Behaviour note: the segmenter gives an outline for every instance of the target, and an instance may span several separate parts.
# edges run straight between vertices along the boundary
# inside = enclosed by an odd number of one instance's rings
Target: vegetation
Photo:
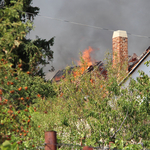
[[[0,121],[1,119],[0,126],[0,143],[4,142],[6,140],[10,140],[12,144],[13,143],[18,143],[19,147],[20,148],[32,146],[31,147],[36,143],[37,145],[36,138],[33,141],[33,137],[32,135],[34,131],[37,132],[36,130],[37,126],[32,119],[33,112],[36,113],[36,107],[32,107],[34,103],[38,103],[39,99],[47,99],[47,97],[52,97],[56,94],[55,93],[52,88],[52,86],[50,82],[46,82],[40,77],[35,76],[35,77],[30,76],[30,72],[29,71],[25,73],[21,71],[21,67],[15,68],[17,69],[12,68],[10,64],[5,60],[1,57],[0,65],[1,69],[0,70],[0,80],[1,86],[0,93],[2,96],[2,101],[0,101]],[[26,141],[30,141],[27,145]]]
[[[38,71],[37,66],[40,62],[39,58],[34,56],[41,56],[43,60],[44,55],[49,56],[38,47],[33,42],[29,41],[29,43],[23,42],[26,35],[32,28],[32,23],[28,20],[20,20],[20,14],[25,15],[22,11],[24,7],[24,1],[19,1],[13,1],[4,8],[0,10],[0,50],[0,96],[3,96],[0,100],[0,148],[2,149],[39,149],[43,146],[44,140],[44,131],[54,130],[57,131],[58,143],[69,143],[75,145],[87,145],[95,147],[102,147],[109,144],[109,142],[113,142],[112,147],[116,147],[118,149],[140,149],[145,148],[150,149],[150,104],[150,77],[142,72],[141,71],[138,80],[131,80],[129,87],[123,87],[123,84],[119,85],[121,79],[124,78],[124,72],[113,68],[109,58],[105,66],[107,72],[107,76],[103,76],[100,72],[97,66],[89,73],[84,67],[88,66],[85,61],[81,58],[81,67],[76,67],[72,70],[69,70],[70,67],[66,68],[66,77],[59,82],[44,81],[44,79],[37,75]],[[23,56],[28,60],[27,62],[20,57],[20,48],[27,53]],[[59,147],[59,149],[72,149],[69,147]]]
[[[57,91],[57,97],[53,102],[49,100],[45,102],[41,101],[40,107],[38,109],[39,114],[35,117],[38,122],[42,117],[43,121],[41,128],[49,130],[53,129],[57,131],[60,143],[70,143],[75,145],[77,144],[88,145],[96,147],[107,145],[111,141],[116,143],[112,146],[118,149],[142,149],[142,145],[147,148],[150,148],[150,133],[149,135],[150,127],[150,110],[149,103],[150,97],[149,93],[150,85],[148,76],[141,72],[139,78],[137,78],[137,81],[131,79],[131,83],[128,88],[118,85],[117,81],[118,77],[117,78],[118,73],[108,65],[106,66],[108,70],[107,74],[108,78],[106,79],[96,70],[90,73],[86,73],[82,76],[74,77],[73,73],[68,75],[60,83],[56,83],[55,88],[56,93]],[[47,112],[47,116],[43,119],[44,110],[48,111]],[[46,117],[47,118],[51,118],[51,121],[47,121]],[[81,71],[79,70],[73,70],[76,71]]]
[[[17,0],[13,1],[9,0],[5,0],[5,7],[1,8],[0,11],[0,42],[0,54],[5,55],[2,57],[5,57],[8,61],[12,63],[14,68],[16,68],[19,61],[22,65],[22,70],[25,71],[31,71],[31,74],[35,75],[39,75],[43,77],[44,77],[44,74],[42,66],[44,66],[50,62],[53,58],[53,52],[50,47],[54,44],[54,38],[49,39],[51,40],[40,39],[38,36],[36,40],[32,41],[31,40],[26,38],[27,33],[28,33],[33,29],[33,25],[32,22],[35,16],[38,14],[39,8],[31,6],[32,0]],[[41,68],[38,68],[39,65],[41,65]]]
[[[10,147],[15,149],[23,149],[23,147],[30,149],[34,149],[37,139],[38,138],[31,136],[35,133],[38,134],[38,131],[36,131],[37,126],[32,119],[33,112],[36,113],[36,108],[32,105],[38,102],[39,99],[47,99],[47,97],[53,97],[55,94],[51,82],[46,82],[43,78],[43,72],[38,69],[38,64],[45,65],[49,59],[52,59],[52,52],[49,46],[53,44],[53,38],[49,41],[37,39],[36,41],[27,40],[26,35],[33,27],[32,23],[29,19],[25,19],[28,15],[21,11],[26,11],[25,7],[30,8],[26,5],[31,3],[31,1],[25,1],[19,0],[17,1],[6,1],[5,6],[0,9],[0,96],[3,96],[0,99],[0,139],[1,149],[10,149]],[[4,140],[10,140],[10,143],[7,141]],[[36,7],[35,10],[39,10]]]

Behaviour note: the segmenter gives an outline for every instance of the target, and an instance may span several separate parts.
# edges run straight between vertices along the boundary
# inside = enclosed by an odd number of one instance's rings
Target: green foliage
[[[21,14],[20,12],[20,17],[21,21],[25,21],[29,19],[29,20],[33,20],[35,16],[39,13],[39,9],[40,8],[31,6],[32,2],[32,0],[22,0],[23,7],[22,11],[29,12],[31,13],[25,14]],[[13,0],[15,1],[9,0],[5,0],[5,6],[14,6],[12,5],[16,3],[20,1],[18,0]]]
[[[79,144],[88,145],[95,147],[109,145],[107,144],[111,141],[115,142],[115,146],[118,149],[141,149],[139,142],[143,143],[144,147],[149,148],[150,131],[149,96],[149,92],[147,92],[150,86],[149,80],[148,76],[142,73],[140,77],[136,80],[132,80],[130,86],[127,88],[118,86],[118,73],[108,64],[107,73],[108,77],[107,79],[102,76],[96,68],[90,73],[85,71],[82,76],[79,67],[75,67],[72,74],[68,74],[68,70],[66,73],[65,79],[63,79],[59,82],[53,83],[55,86],[55,90],[57,95],[52,102],[50,98],[48,102],[40,102],[40,107],[36,110],[40,113],[34,116],[34,120],[37,122],[43,118],[43,124],[40,124],[42,129],[49,130],[53,129],[53,130],[57,131],[58,138],[60,141],[60,143],[71,143],[75,145]]]
[[[140,72],[140,77],[135,80],[131,80],[130,86],[127,88],[119,87],[118,82],[123,79],[125,75],[125,71],[121,71],[111,67],[110,59],[106,64],[107,77],[102,75],[96,66],[92,72],[89,72],[84,68],[88,66],[84,61],[84,59],[81,60],[83,66],[74,68],[73,70],[66,69],[66,73],[65,78],[58,83],[52,82],[54,83],[44,81],[42,78],[34,75],[40,74],[42,77],[44,73],[37,68],[39,64],[46,65],[53,57],[53,52],[49,49],[53,44],[53,39],[48,41],[38,38],[34,41],[28,40],[25,37],[28,32],[33,28],[32,26],[31,17],[22,12],[27,10],[32,1],[23,0],[17,1],[6,1],[6,6],[0,10],[0,93],[2,99],[0,102],[0,139],[1,149],[25,149],[36,149],[44,143],[44,131],[53,130],[57,131],[57,135],[59,143],[70,143],[75,145],[79,144],[84,145],[90,145],[95,147],[108,145],[110,141],[115,143],[113,146],[119,149],[142,149],[140,142],[146,148],[150,149],[150,105],[149,107],[150,99],[150,78],[142,72]],[[38,8],[31,8],[33,12],[38,13]],[[117,68],[124,68],[122,66]]]
[[[148,62],[147,60],[144,64],[148,67],[150,63],[150,59]]]
[[[32,41],[29,39],[23,39],[23,41],[18,48],[16,48],[14,53],[16,57],[14,59],[12,62],[14,65],[15,68],[17,66],[17,62],[18,62],[20,58],[22,62],[22,69],[23,71],[27,71],[29,70],[35,75],[40,75],[42,77],[46,76],[45,75],[42,70],[42,68],[38,68],[39,65],[44,66],[50,63],[49,61],[52,61],[53,57],[53,52],[54,51],[50,50],[51,45],[52,47],[54,43],[54,38],[49,39],[51,40],[46,41],[45,39],[40,39],[38,36],[37,39],[33,41]]]
[[[115,148],[123,150],[134,150],[132,149],[136,150],[140,150],[143,149],[143,148],[141,144],[131,144],[125,145],[126,143],[125,144],[123,140],[117,140],[116,139],[115,144],[111,144],[111,149],[115,149]]]
[[[17,150],[18,146],[17,147],[17,143],[15,143],[11,144],[10,142],[6,140],[7,141],[3,142],[1,146],[0,145],[1,150]]]
[[[1,113],[0,114],[1,121],[1,135],[3,140],[9,140],[11,134],[11,142],[16,143],[19,148],[26,148],[30,149],[39,148],[44,142],[44,131],[48,131],[53,130],[57,131],[57,136],[59,143],[69,143],[75,145],[81,144],[84,145],[90,145],[96,147],[108,145],[110,141],[115,142],[112,146],[118,149],[141,149],[143,144],[145,148],[150,148],[150,128],[149,97],[149,92],[150,82],[149,77],[142,72],[140,73],[140,77],[135,80],[131,80],[130,86],[127,88],[120,87],[118,84],[117,79],[118,74],[112,74],[116,72],[109,67],[107,74],[109,78],[103,77],[96,68],[91,72],[85,72],[81,75],[80,67],[76,67],[72,70],[72,73],[68,73],[69,67],[65,70],[67,70],[65,78],[59,82],[51,84],[44,81],[37,77],[33,77],[28,74],[21,71],[19,66],[14,70],[8,62],[2,59],[1,60],[1,80],[2,86],[4,90],[2,92],[4,98],[0,106]],[[30,99],[26,101],[25,97],[30,93]],[[15,91],[10,94],[7,93],[13,90]],[[25,90],[26,85],[29,89]],[[23,96],[23,100],[19,99]],[[64,149],[64,147],[60,147],[60,149]],[[65,147],[65,149],[69,149],[69,147]],[[8,101],[5,101],[7,97]],[[76,148],[80,150],[80,147]]]
[[[53,46],[54,41],[54,37],[49,40],[37,38],[37,39],[33,41],[29,39],[26,38],[26,36],[33,28],[32,18],[38,14],[39,8],[35,7],[32,7],[31,4],[32,0],[19,0],[13,1],[7,0],[4,8],[0,10],[0,41],[0,54],[5,56],[2,57],[6,59],[10,62],[13,63],[13,67],[16,68],[19,62],[23,65],[22,68],[23,71],[31,71],[32,76],[33,75],[39,75],[42,77],[46,76],[44,75],[42,67],[51,62],[53,58],[53,51],[51,50],[51,46]],[[37,67],[41,64],[41,69]],[[26,13],[23,11],[26,11],[30,13]]]
[[[53,44],[53,38],[48,41],[38,38],[34,41],[28,40],[25,37],[30,30],[33,29],[32,22],[28,19],[32,18],[21,11],[31,10],[29,12],[34,11],[37,15],[38,8],[28,7],[32,1],[22,0],[10,1],[6,1],[5,7],[0,10],[0,139],[1,149],[36,149],[34,148],[40,145],[41,136],[39,138],[39,131],[36,131],[37,127],[34,120],[31,117],[37,114],[36,109],[38,109],[32,105],[36,103],[41,99],[45,101],[48,97],[51,98],[55,95],[51,82],[46,81],[36,74],[43,76],[42,70],[38,69],[38,65],[43,65],[47,64],[49,60],[53,59],[53,52],[49,49]]]
[[[33,117],[32,117],[35,112],[36,115],[36,110],[37,108],[33,106],[34,103],[38,103],[42,98],[44,102],[48,97],[52,97],[51,98],[55,95],[51,82],[47,82],[42,79],[41,77],[35,76],[30,76],[30,72],[22,72],[21,70],[21,66],[15,69],[12,66],[8,61],[1,58],[0,65],[0,96],[2,96],[2,100],[0,100],[0,143],[2,143],[6,140],[10,140],[10,142],[14,144],[12,146],[11,144],[11,149],[15,144],[13,143],[17,143],[17,148],[21,149],[26,148],[32,149],[39,144],[40,138],[36,135],[39,135],[38,131],[36,131],[37,126],[34,122]],[[3,149],[5,149],[3,145]]]
[[[35,99],[38,97],[46,98],[50,96],[53,96],[55,93],[52,88],[51,82],[45,82],[41,77],[35,76],[30,76],[30,72],[29,71],[25,73],[21,71],[21,68],[19,68],[13,69],[10,64],[5,64],[5,66],[1,66],[4,64],[2,63],[7,63],[4,59],[1,63],[0,77],[1,87],[3,89],[5,96],[5,98],[10,99],[15,99],[14,104],[15,102],[16,106],[21,107],[19,104],[21,99],[27,104],[35,103]]]

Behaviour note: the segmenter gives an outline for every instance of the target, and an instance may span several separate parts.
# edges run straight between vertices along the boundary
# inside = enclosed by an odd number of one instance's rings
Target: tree
[[[45,100],[49,97],[54,97],[55,93],[52,86],[50,82],[44,82],[44,79],[38,76],[30,76],[30,72],[25,72],[21,71],[19,67],[15,68],[15,69],[11,67],[11,64],[6,60],[0,57],[0,96],[2,96],[2,99],[0,99],[0,146],[6,140],[8,140],[15,145],[17,150],[17,147],[21,149],[27,148],[32,149],[32,146],[38,144],[37,139],[33,139],[33,134],[31,133],[36,132],[36,130],[37,126],[32,119],[33,117],[33,112],[36,112],[36,107],[33,107],[33,104],[38,103],[39,99],[41,99]],[[32,138],[32,142],[28,142],[31,140]]]
[[[10,4],[12,6],[6,6],[0,9],[0,96],[3,98],[0,98],[0,149],[2,148],[6,149],[10,149],[10,147],[16,147],[13,149],[23,149],[25,147],[33,150],[37,140],[34,141],[33,136],[31,131],[36,132],[35,125],[32,120],[32,116],[33,112],[36,112],[36,108],[32,106],[35,102],[36,104],[40,98],[41,99],[46,100],[50,95],[51,99],[55,94],[51,82],[45,81],[39,76],[34,75],[38,72],[31,69],[35,68],[40,58],[32,57],[35,56],[44,55],[44,52],[40,51],[41,49],[39,48],[29,40],[27,44],[24,43],[25,36],[32,28],[32,24],[30,20],[26,20],[24,23],[20,18],[20,11],[22,15],[25,13],[21,12],[23,8],[22,1],[11,1]],[[20,47],[25,49],[22,51],[27,53],[29,63],[27,65],[29,66],[29,70],[25,72],[23,58],[22,59],[17,55]],[[11,140],[12,145],[4,140]],[[16,58],[16,66],[14,64]],[[5,147],[7,144],[9,148]],[[31,144],[29,141],[32,139]]]
[[[19,60],[22,65],[22,70],[25,71],[31,71],[33,75],[39,75],[43,77],[44,76],[43,69],[39,69],[38,67],[39,65],[44,66],[50,62],[53,58],[53,51],[51,50],[51,46],[53,46],[54,42],[54,38],[51,38],[51,39],[47,41],[46,39],[40,39],[39,37],[34,41],[31,40],[26,38],[26,35],[33,29],[32,22],[39,11],[39,7],[33,7],[31,6],[32,2],[32,0],[15,0],[17,1],[6,0],[5,2],[5,6],[1,9],[0,10],[0,26],[1,30],[0,37],[0,47],[1,51],[0,53],[5,55],[3,56],[6,58],[12,58],[8,60],[12,63],[14,68],[16,68],[16,65],[17,67]],[[15,29],[14,25],[18,24],[18,27],[21,23],[23,23],[21,28],[21,25],[17,30],[17,25]],[[21,29],[22,33],[20,35],[20,31]],[[28,26],[24,26],[27,25],[28,23]],[[12,15],[9,14],[12,13]]]

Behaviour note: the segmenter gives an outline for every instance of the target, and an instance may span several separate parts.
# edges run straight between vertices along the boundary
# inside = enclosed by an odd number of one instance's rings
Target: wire
[[[113,32],[117,30],[113,30],[111,29],[105,28],[98,26],[94,26],[90,25],[77,22],[73,22],[68,20],[64,20],[59,18],[56,18],[48,16],[41,15],[37,15],[37,16],[49,19],[54,20],[55,20],[67,23],[78,25],[92,28],[97,29],[108,31],[109,31]],[[134,34],[127,32],[128,35],[133,36],[144,38],[150,38],[150,37],[142,35]],[[23,12],[26,13],[30,14],[35,15],[34,13],[27,12]]]
[[[77,22],[75,22],[71,21],[58,18],[48,16],[42,15],[37,14],[37,16],[49,19],[58,21],[68,23],[77,25],[91,28],[98,29],[102,30],[109,31],[113,32],[117,30],[113,30],[111,29],[105,28],[98,26],[94,26],[90,25]],[[127,32],[128,35],[142,38],[146,38],[150,39],[150,37],[148,36],[141,35],[135,34],[133,34],[129,32]],[[26,13],[29,14],[36,15],[34,13],[17,10],[20,12]],[[5,8],[7,7],[2,7]]]

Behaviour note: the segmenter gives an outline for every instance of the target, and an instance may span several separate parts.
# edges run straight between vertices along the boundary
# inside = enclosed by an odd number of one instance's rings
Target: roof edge
[[[150,45],[147,50],[146,48],[146,55],[145,53],[143,57],[143,55],[140,57],[142,57],[138,62],[128,74],[119,84],[119,86],[125,82],[125,81],[135,70],[143,61],[150,53]]]

